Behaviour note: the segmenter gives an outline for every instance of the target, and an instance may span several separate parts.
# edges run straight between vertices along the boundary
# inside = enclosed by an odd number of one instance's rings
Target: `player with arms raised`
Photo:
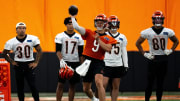
[[[105,101],[105,90],[103,86],[103,78],[102,71],[105,65],[103,60],[106,51],[110,52],[112,47],[112,44],[116,44],[118,42],[115,40],[110,36],[106,34],[105,33],[105,28],[107,23],[107,19],[105,15],[103,14],[98,14],[95,18],[94,20],[95,26],[98,29],[95,31],[91,31],[93,30],[82,28],[84,27],[79,26],[75,19],[76,13],[75,15],[70,12],[70,13],[72,20],[73,27],[79,32],[84,40],[86,40],[86,44],[84,49],[83,52],[85,59],[91,60],[90,66],[88,71],[86,75],[83,78],[83,90],[87,95],[88,97],[92,99],[92,101],[98,101],[97,97],[96,99],[92,91],[91,87],[93,79],[95,78],[95,83],[98,90],[99,100],[101,101]]]
[[[160,11],[156,11],[152,16],[153,26],[150,28],[146,29],[141,32],[141,36],[139,38],[136,43],[136,45],[139,50],[148,60],[148,80],[147,87],[145,93],[145,101],[149,101],[150,97],[152,93],[152,89],[155,78],[156,78],[157,82],[157,86],[156,93],[157,101],[161,101],[162,96],[163,92],[163,84],[165,76],[167,71],[168,61],[168,55],[170,55],[175,49],[179,43],[179,42],[175,35],[174,31],[168,28],[162,26],[164,22],[164,16],[162,12]],[[147,38],[150,49],[149,53],[144,51],[141,45],[145,40]],[[168,37],[173,43],[171,49],[167,49]]]

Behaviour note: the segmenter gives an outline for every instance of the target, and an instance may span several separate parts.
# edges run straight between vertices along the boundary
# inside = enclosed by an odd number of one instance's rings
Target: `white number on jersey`
[[[96,46],[92,48],[93,53],[94,52],[97,52],[99,48],[99,44],[95,39],[94,41],[94,46]]]

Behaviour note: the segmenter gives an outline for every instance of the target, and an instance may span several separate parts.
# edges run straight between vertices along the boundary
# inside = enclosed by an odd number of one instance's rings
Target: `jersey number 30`
[[[23,49],[23,47],[19,46],[15,49],[18,51],[18,55],[17,56],[18,58],[22,58],[23,57],[23,53],[27,59],[28,58],[30,57],[30,47],[31,46],[27,45],[25,46],[24,47],[24,53],[23,51],[22,47]]]

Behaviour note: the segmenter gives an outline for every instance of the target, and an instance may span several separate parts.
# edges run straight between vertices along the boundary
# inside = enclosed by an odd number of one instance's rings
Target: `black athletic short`
[[[151,75],[158,76],[165,76],[167,72],[168,60],[168,56],[166,55],[155,55],[155,59],[152,60],[148,60],[148,75],[150,75],[153,76]]]
[[[93,81],[96,74],[103,74],[103,69],[105,66],[105,64],[103,60],[94,59],[90,57],[86,56],[84,56],[85,58],[91,60],[91,63],[88,71],[86,75],[87,76],[81,77],[83,78],[83,82],[92,82]]]
[[[80,82],[80,76],[75,73],[74,73],[73,77],[69,81],[70,84],[76,84],[77,83]],[[68,66],[71,66],[75,70],[76,67],[78,67],[81,64],[79,62],[66,62]],[[58,75],[58,82],[65,83],[65,82],[67,79],[63,79]],[[59,71],[58,71],[59,72]],[[58,73],[59,74],[59,73]]]
[[[125,70],[123,66],[114,67],[106,66],[103,71],[103,76],[111,78],[120,78],[124,76],[125,74]]]

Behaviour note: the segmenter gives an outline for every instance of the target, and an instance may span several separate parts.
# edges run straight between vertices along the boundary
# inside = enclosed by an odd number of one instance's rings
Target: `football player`
[[[111,93],[111,101],[117,101],[118,94],[119,92],[120,78],[125,75],[128,69],[128,60],[126,47],[127,43],[127,40],[124,34],[117,32],[117,31],[119,28],[120,22],[117,16],[113,15],[111,15],[108,19],[109,32],[107,32],[105,33],[111,36],[118,41],[118,43],[113,45],[112,50],[110,52],[106,52],[105,55],[104,62],[105,60],[105,67],[103,71],[104,78],[103,79],[103,84],[106,90],[106,88],[110,79],[112,80],[111,84],[110,85],[112,86]]]
[[[35,101],[39,101],[39,93],[35,85],[35,70],[39,62],[42,52],[40,45],[40,40],[35,36],[26,34],[26,24],[22,22],[18,22],[16,26],[16,30],[17,36],[7,41],[4,48],[3,53],[3,55],[7,61],[11,63],[14,67],[15,71],[15,75],[17,86],[17,92],[19,100],[20,101],[24,101],[24,96],[25,98],[24,91],[24,78],[26,79],[32,93],[32,95]],[[9,54],[11,50],[15,53],[14,58],[15,59],[11,59],[9,55],[7,54]],[[36,59],[34,59],[33,54],[33,49],[34,47],[37,52],[36,57]]]
[[[106,51],[110,52],[112,47],[112,44],[116,44],[118,42],[110,36],[105,33],[105,28],[107,24],[107,17],[103,14],[99,14],[95,17],[94,22],[96,30],[95,31],[89,30],[91,29],[86,29],[78,25],[78,24],[75,19],[75,16],[77,15],[72,16],[71,14],[72,23],[74,28],[80,33],[84,40],[86,40],[86,44],[84,49],[83,52],[85,59],[91,60],[91,62],[88,70],[86,75],[83,78],[83,90],[87,95],[88,97],[92,99],[92,101],[98,101],[98,100],[94,95],[91,88],[92,82],[94,79],[95,77],[95,83],[98,90],[99,100],[101,101],[105,101],[105,90],[103,86],[103,78],[102,71],[105,65],[104,60],[103,62],[104,56]]]
[[[145,101],[149,101],[150,97],[152,93],[152,89],[155,78],[156,80],[157,85],[156,92],[157,101],[161,101],[162,96],[163,92],[163,84],[165,76],[167,71],[168,59],[168,55],[170,55],[175,49],[179,43],[179,42],[175,35],[174,31],[170,29],[163,26],[165,17],[161,11],[155,11],[152,16],[152,18],[153,26],[149,28],[142,31],[141,34],[141,35],[137,41],[136,44],[137,47],[144,57],[148,59],[148,76],[147,81],[148,79],[147,87],[145,93]],[[146,39],[148,40],[149,48],[150,48],[149,52],[146,52],[144,51],[142,46],[141,45],[145,40]],[[173,43],[171,49],[167,49],[168,37]]]
[[[71,66],[74,70],[78,65],[79,67],[80,62],[80,58],[82,55],[83,48],[84,42],[84,41],[81,36],[81,35],[75,32],[72,24],[71,17],[68,17],[64,19],[64,24],[67,28],[67,30],[61,33],[57,34],[56,38],[55,36],[56,50],[56,54],[60,62],[60,67],[61,67],[60,71],[60,75],[58,77],[58,83],[56,93],[56,97],[57,101],[61,101],[63,93],[63,89],[65,81],[68,79],[69,79],[69,92],[68,97],[69,95],[69,101],[73,101],[74,100],[75,90],[75,86],[79,81],[80,83],[80,76],[75,74],[73,76],[73,72],[71,69],[67,68],[67,66]],[[72,76],[72,78],[68,77],[71,76]],[[67,76],[68,75],[70,76]]]

